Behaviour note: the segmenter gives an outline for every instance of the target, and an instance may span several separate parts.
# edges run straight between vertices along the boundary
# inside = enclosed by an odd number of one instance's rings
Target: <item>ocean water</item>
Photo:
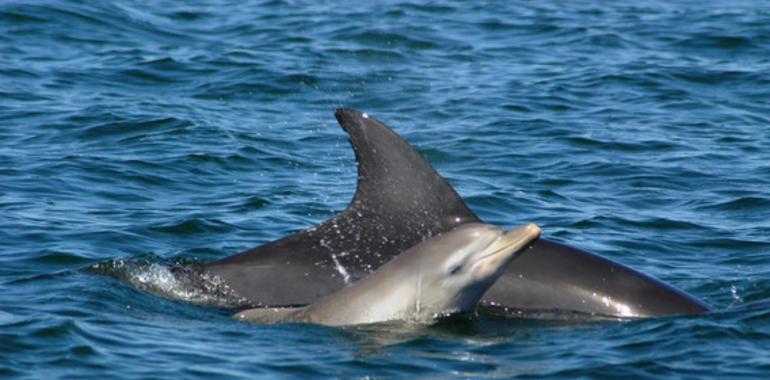
[[[176,1],[0,1],[0,378],[254,378],[299,377],[386,378],[766,378],[770,373],[770,9],[766,2],[656,1],[423,2],[201,1],[192,6]],[[482,219],[508,227],[527,222],[539,223],[548,238],[595,252],[672,284],[710,303],[716,311],[708,315],[626,321],[522,319],[483,316],[443,322],[433,327],[371,326],[338,329],[299,324],[263,326],[233,322],[229,310],[169,300],[112,278],[82,272],[96,264],[142,263],[142,272],[122,271],[137,284],[167,285],[167,264],[207,261],[233,254],[320,222],[345,207],[353,194],[356,170],[353,153],[332,114],[337,107],[353,107],[374,115],[406,138],[450,182]]]

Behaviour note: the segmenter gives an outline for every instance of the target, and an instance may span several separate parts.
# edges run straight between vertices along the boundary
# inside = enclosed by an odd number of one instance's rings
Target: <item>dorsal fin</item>
[[[307,304],[343,287],[350,279],[362,277],[405,250],[428,238],[451,229],[460,224],[478,220],[448,183],[405,141],[384,124],[369,116],[351,109],[336,110],[336,117],[343,129],[349,133],[358,164],[357,190],[349,206],[334,218],[303,231],[295,233],[242,253],[204,264],[205,270],[222,278],[228,286],[255,305],[290,305]]]
[[[350,142],[355,152],[358,169],[357,188],[353,199],[346,212],[363,212],[369,214],[373,213],[401,218],[408,215],[414,215],[413,219],[401,220],[401,222],[418,221],[427,225],[455,225],[478,220],[451,186],[404,140],[384,124],[366,114],[350,109],[337,109],[335,116],[342,127],[350,136]],[[428,217],[418,217],[419,213]]]

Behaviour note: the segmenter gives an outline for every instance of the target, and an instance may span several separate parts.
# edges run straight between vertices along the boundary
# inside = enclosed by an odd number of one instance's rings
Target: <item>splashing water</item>
[[[732,307],[736,304],[740,303],[744,303],[742,298],[738,293],[738,289],[736,285],[731,285],[730,287],[730,291],[732,299],[732,301],[728,307]]]
[[[235,291],[225,284],[221,278],[214,276],[191,265],[167,264],[142,260],[129,260],[120,259],[96,264],[85,270],[88,272],[110,276],[129,283],[139,289],[166,298],[193,303],[199,305],[221,307],[246,306],[251,304],[247,299],[238,295]]]

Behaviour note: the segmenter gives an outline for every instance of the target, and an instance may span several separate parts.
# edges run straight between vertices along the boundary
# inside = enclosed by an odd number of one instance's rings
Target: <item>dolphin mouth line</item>
[[[541,230],[536,224],[528,224],[527,225],[508,231],[503,234],[489,245],[492,246],[502,245],[501,247],[497,248],[493,251],[484,255],[477,260],[477,262],[482,262],[492,257],[500,255],[503,252],[508,251],[511,247],[520,246],[510,253],[514,253],[526,247],[526,245],[539,237]]]

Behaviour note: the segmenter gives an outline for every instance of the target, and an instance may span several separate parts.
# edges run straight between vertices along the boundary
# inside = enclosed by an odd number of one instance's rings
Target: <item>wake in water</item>
[[[218,277],[207,273],[199,268],[197,264],[178,262],[162,262],[158,259],[137,258],[133,259],[119,259],[97,263],[83,270],[89,273],[109,276],[128,283],[139,289],[158,296],[203,306],[224,307],[235,307],[254,306],[246,299],[240,296]]]

